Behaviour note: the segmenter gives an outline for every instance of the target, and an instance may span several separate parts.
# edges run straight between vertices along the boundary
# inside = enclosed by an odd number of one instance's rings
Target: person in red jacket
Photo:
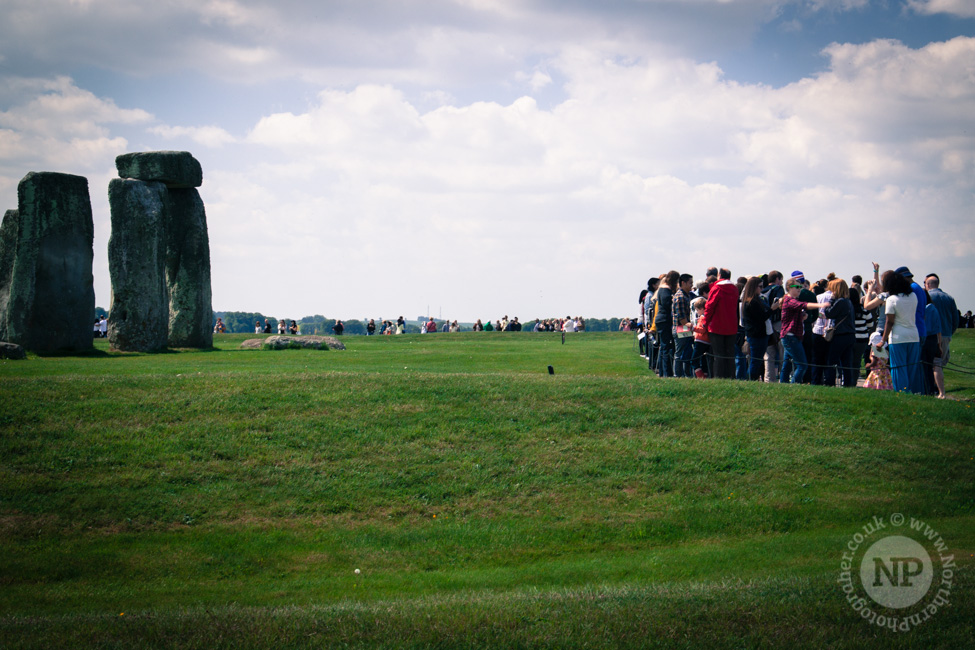
[[[713,369],[715,378],[735,378],[735,341],[738,329],[738,291],[736,285],[732,283],[730,270],[723,268],[719,272],[719,281],[711,287],[705,307],[704,318],[711,345],[711,352],[713,356]]]

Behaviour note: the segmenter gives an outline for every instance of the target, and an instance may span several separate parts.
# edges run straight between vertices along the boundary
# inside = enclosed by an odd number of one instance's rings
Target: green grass
[[[237,349],[249,335],[218,335],[215,349],[143,355],[110,353],[102,340],[93,354],[0,362],[0,645],[7,647],[98,646],[135,647],[355,646],[418,647],[773,647],[960,647],[975,645],[970,614],[975,602],[970,576],[975,550],[975,375],[947,372],[949,401],[880,392],[650,377],[628,334],[554,335],[471,333],[344,338],[347,351]],[[924,520],[940,531],[960,565],[950,607],[905,636],[860,621],[836,583],[845,543],[871,518],[898,512]],[[953,362],[975,367],[975,337],[961,331],[953,341]]]

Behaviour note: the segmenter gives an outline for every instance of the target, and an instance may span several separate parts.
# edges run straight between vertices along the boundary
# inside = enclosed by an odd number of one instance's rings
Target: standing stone
[[[109,265],[112,288],[111,306],[108,321],[108,337],[112,347],[124,351],[148,351],[166,348],[168,336],[169,311],[166,275],[167,216],[167,189],[162,183],[131,180],[113,179],[109,185],[112,232],[109,242]]]
[[[109,188],[113,235],[109,260],[113,286],[113,305],[109,321],[109,337],[114,347],[127,350],[149,350],[164,347],[212,347],[212,316],[209,244],[204,206],[196,188],[202,184],[201,164],[188,152],[161,151],[123,154],[115,159],[120,178],[112,181]],[[166,301],[165,324],[160,326],[160,300]],[[136,269],[134,260],[143,260],[144,268]]]
[[[7,211],[0,229],[0,324],[0,338],[38,352],[50,352],[60,350],[86,350],[92,347],[91,323],[94,315],[94,294],[92,268],[94,231],[87,178],[51,172],[30,172],[18,184],[18,211]]]
[[[9,300],[14,262],[19,234],[19,210],[8,210],[5,214],[3,220],[0,224],[0,342],[7,339],[7,311]]]
[[[196,189],[169,189],[169,238],[167,254],[167,277],[169,293],[169,333],[168,342],[170,347],[186,347],[211,348],[213,343],[213,317],[212,312],[209,244],[204,205]]]

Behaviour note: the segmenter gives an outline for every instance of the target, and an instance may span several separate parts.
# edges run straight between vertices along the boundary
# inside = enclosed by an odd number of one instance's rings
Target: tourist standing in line
[[[852,365],[853,361],[852,357],[855,340],[855,329],[853,307],[849,297],[849,288],[845,280],[836,278],[828,284],[828,293],[832,294],[828,305],[823,308],[823,314],[833,322],[834,332],[833,338],[829,343],[829,350],[827,358],[827,367],[824,376],[824,383],[828,386],[836,386],[836,368],[840,367],[843,388],[852,388],[856,386]]]
[[[693,283],[693,277],[686,273],[679,276],[678,283],[678,288],[673,297],[673,313],[675,348],[675,376],[693,378],[693,369],[691,365],[694,339],[691,321],[690,305],[693,295],[692,289]]]
[[[941,345],[940,356],[934,366],[934,378],[939,391],[939,397],[944,397],[944,380],[943,369],[950,359],[950,342],[960,323],[959,313],[954,298],[940,289],[940,279],[937,274],[931,273],[925,277],[925,285],[930,295],[932,302],[940,314],[941,320]]]
[[[732,283],[730,270],[723,268],[719,270],[718,281],[711,287],[705,307],[704,318],[712,350],[714,374],[715,378],[732,379],[735,373],[735,340],[738,330],[738,293],[736,285]]]
[[[813,351],[811,381],[812,385],[823,385],[829,353],[830,342],[825,339],[825,329],[832,324],[821,308],[812,329],[813,337]],[[827,290],[828,282],[821,280],[815,285],[818,292],[817,301],[821,306],[828,304],[833,295]],[[835,279],[835,275],[831,272],[828,277],[829,282]]]
[[[767,322],[770,316],[770,308],[761,294],[761,277],[754,276],[747,280],[741,294],[741,307],[742,322],[749,351],[748,379],[753,381],[763,379],[764,361],[769,338],[767,327]]]
[[[807,359],[803,342],[805,335],[805,321],[809,320],[807,308],[819,309],[819,303],[814,301],[814,295],[809,292],[813,297],[813,302],[802,301],[800,297],[804,286],[801,281],[802,277],[800,272],[798,280],[794,279],[795,273],[786,286],[786,294],[782,297],[781,310],[782,327],[781,332],[784,353],[780,378],[780,383],[803,383],[807,373]]]
[[[781,300],[785,293],[783,285],[783,274],[776,269],[768,273],[768,287],[761,293],[770,309],[770,315],[769,319],[773,329],[768,339],[768,346],[765,353],[765,382],[774,383],[779,381],[784,352],[781,340]]]
[[[935,379],[934,370],[935,363],[940,361],[942,339],[941,334],[941,317],[928,292],[926,292],[927,303],[925,309],[925,324],[927,335],[921,343],[921,371],[925,386],[925,395],[936,395],[941,399],[945,398],[943,383],[938,385]]]
[[[890,294],[885,303],[885,322],[883,340],[888,343],[893,389],[902,392],[910,392],[919,383],[914,376],[919,372],[920,354],[920,341],[915,319],[917,297],[914,293],[909,282],[902,274],[895,271],[886,271],[882,277],[883,288]]]
[[[691,304],[694,314],[693,330],[694,334],[694,342],[692,364],[695,378],[709,378],[713,376],[713,370],[711,366],[710,342],[703,315],[706,302],[706,298],[698,297]]]
[[[892,390],[892,383],[889,365],[889,356],[887,348],[883,341],[881,332],[873,332],[870,337],[870,358],[868,366],[868,373],[863,387],[880,390]]]
[[[680,275],[677,271],[673,270],[666,274],[657,292],[657,305],[654,323],[659,343],[659,351],[658,374],[662,377],[674,377],[674,336],[673,299]]]
[[[850,300],[853,307],[855,335],[853,354],[854,378],[855,382],[859,380],[862,363],[869,344],[870,327],[869,329],[870,313],[863,309],[863,300],[864,294],[862,286],[862,278],[859,274],[851,277]]]
[[[646,311],[644,303],[646,298],[649,293],[647,289],[642,289],[639,295],[639,313],[637,321],[637,336],[640,355],[643,358],[647,358],[648,342],[648,338],[645,326],[645,317]]]

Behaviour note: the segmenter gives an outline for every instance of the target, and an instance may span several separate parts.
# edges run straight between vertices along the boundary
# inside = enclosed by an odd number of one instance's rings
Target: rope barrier
[[[743,357],[716,355],[712,353],[708,352],[701,355],[693,357],[687,360],[680,360],[675,357],[673,361],[684,361],[691,362],[699,360],[703,358],[734,360],[742,359],[749,362],[751,358],[748,354]],[[861,366],[851,367],[836,365],[829,365],[815,364],[807,361],[804,365],[808,368],[818,368],[829,369],[834,368],[842,370],[860,370]],[[888,366],[888,369],[900,368],[921,365],[927,362],[919,361],[912,364],[906,364],[895,366]],[[797,363],[791,356],[788,360],[795,365]],[[783,356],[782,363],[786,360]]]

